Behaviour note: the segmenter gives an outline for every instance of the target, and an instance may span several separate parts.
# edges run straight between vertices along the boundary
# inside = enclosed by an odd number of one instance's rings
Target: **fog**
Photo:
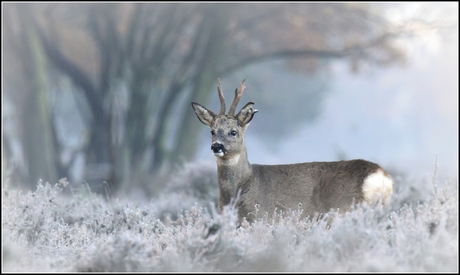
[[[151,186],[150,176],[171,173],[170,168],[185,162],[215,162],[210,147],[209,130],[197,120],[190,105],[192,100],[217,111],[219,104],[216,90],[217,78],[221,79],[227,100],[245,77],[247,86],[239,107],[251,100],[259,110],[246,133],[245,142],[251,163],[275,164],[352,159],[365,159],[379,164],[392,173],[415,178],[431,177],[436,167],[440,179],[458,179],[458,3],[378,3],[370,5],[340,5],[269,6],[254,4],[252,13],[243,5],[99,5],[6,5],[5,51],[8,64],[16,66],[5,66],[2,117],[5,128],[1,131],[6,141],[5,170],[33,190],[38,179],[54,182],[65,176],[74,182],[89,182],[98,186],[103,182],[111,182],[114,190],[137,183],[141,186]],[[44,49],[32,50],[36,37],[25,32],[31,18],[37,21],[37,34]],[[228,14],[230,8],[239,11],[238,18],[228,17],[228,25],[211,25],[222,20],[217,13]],[[125,19],[105,31],[104,24],[113,24],[110,13]],[[330,13],[340,15],[327,22],[322,19]],[[169,13],[176,14],[177,19],[163,22]],[[213,57],[205,49],[205,45],[216,48]],[[120,47],[111,47],[112,39],[123,42]],[[81,34],[84,38],[65,35],[74,32]],[[113,32],[103,37],[97,31]],[[169,40],[156,39],[168,33]],[[214,31],[199,28],[203,26],[212,26]],[[225,38],[225,46],[215,42]],[[152,49],[147,59],[145,48]],[[124,33],[129,26],[133,35]]]
[[[329,80],[330,91],[326,97],[320,116],[311,123],[306,123],[297,131],[273,144],[251,131],[251,124],[246,134],[246,145],[251,163],[271,164],[363,158],[380,164],[385,168],[401,172],[410,177],[417,178],[432,177],[436,161],[438,168],[438,176],[443,179],[458,179],[458,29],[454,28],[443,32],[432,32],[418,38],[398,41],[399,45],[408,53],[405,65],[386,68],[369,68],[366,72],[359,74],[351,73],[346,63],[338,61],[333,63],[331,76]],[[301,74],[292,73],[280,76],[280,65],[275,62],[267,62],[253,67],[238,75],[262,76],[255,88],[251,85],[252,79],[249,77],[245,96],[249,97],[253,89],[260,89],[269,93],[278,87],[285,87],[282,92],[288,97],[291,91],[310,84]],[[445,6],[433,5],[431,12],[448,19],[458,18],[458,9],[449,9]],[[198,158],[201,161],[213,161],[213,156],[209,149],[210,137],[205,133]],[[267,123],[277,115],[260,109],[251,123]],[[407,4],[406,9],[388,9],[389,16],[397,17],[405,13],[420,11]],[[253,96],[252,100],[257,104],[257,98]]]

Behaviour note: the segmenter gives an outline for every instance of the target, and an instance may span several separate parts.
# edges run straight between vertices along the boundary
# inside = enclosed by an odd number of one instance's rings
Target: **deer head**
[[[235,97],[227,114],[225,114],[226,108],[220,80],[218,78],[218,92],[221,105],[219,115],[197,103],[192,102],[192,106],[199,120],[204,124],[211,128],[212,142],[211,149],[216,157],[227,159],[231,158],[245,151],[244,140],[244,134],[247,126],[252,119],[257,110],[252,107],[255,103],[251,102],[247,103],[236,115],[234,113],[245,88],[245,78],[242,82],[240,88],[235,90]]]

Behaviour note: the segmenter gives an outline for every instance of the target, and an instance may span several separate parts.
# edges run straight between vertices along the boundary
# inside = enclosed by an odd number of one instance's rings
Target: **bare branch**
[[[331,51],[315,50],[307,49],[305,50],[282,50],[277,52],[261,54],[247,58],[228,67],[220,71],[218,74],[219,76],[226,75],[242,67],[255,63],[264,61],[269,59],[286,58],[304,57],[325,58],[342,58],[347,55],[347,51]]]
[[[46,53],[48,57],[53,62],[55,66],[67,74],[72,80],[75,85],[81,88],[90,106],[93,115],[96,119],[99,118],[105,117],[102,106],[102,100],[96,91],[88,75],[84,71],[71,61],[67,58],[64,55],[57,47],[46,38],[41,29],[37,28],[37,31]]]

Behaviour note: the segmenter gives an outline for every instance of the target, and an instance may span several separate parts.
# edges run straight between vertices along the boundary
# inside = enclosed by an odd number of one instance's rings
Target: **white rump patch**
[[[387,200],[389,200],[392,194],[393,190],[393,181],[390,176],[386,176],[383,170],[384,169],[380,169],[375,172],[367,176],[364,181],[362,189],[365,201],[370,205],[375,205],[380,199],[384,205]]]

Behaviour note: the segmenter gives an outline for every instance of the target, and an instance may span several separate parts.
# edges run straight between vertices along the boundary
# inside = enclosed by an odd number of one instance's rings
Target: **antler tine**
[[[221,86],[220,80],[218,77],[218,93],[221,105],[221,107],[219,115],[225,115],[226,108],[225,101]]]
[[[233,102],[229,110],[228,115],[228,116],[233,117],[234,117],[234,113],[237,106],[245,88],[245,83],[246,79],[244,79],[241,84],[240,88],[235,90],[235,97]]]

